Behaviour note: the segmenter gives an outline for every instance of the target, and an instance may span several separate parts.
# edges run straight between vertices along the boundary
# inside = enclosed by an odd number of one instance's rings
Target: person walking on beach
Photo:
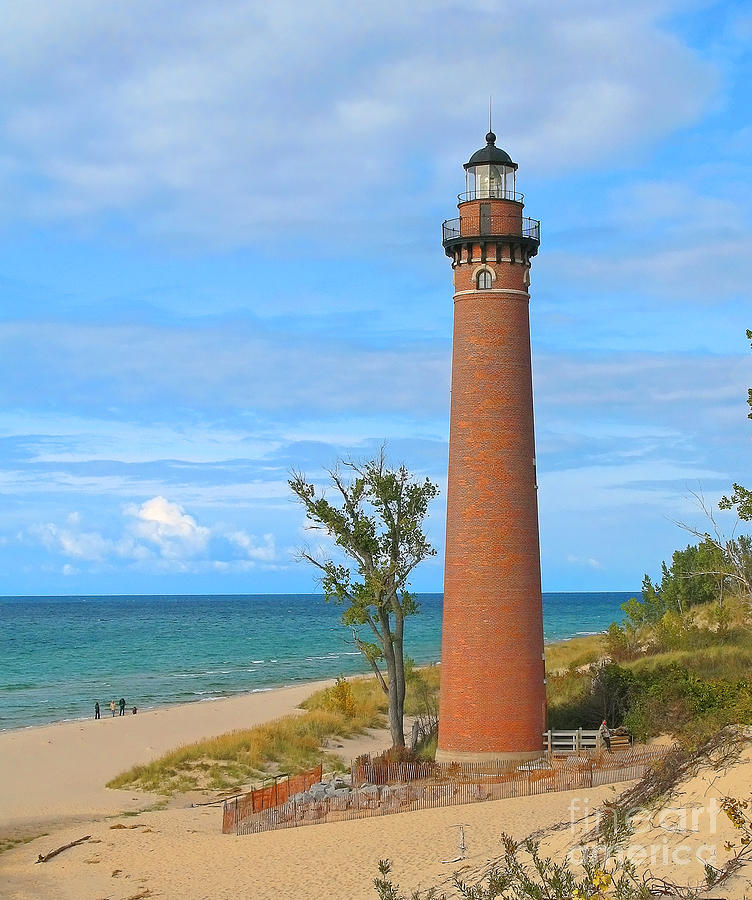
[[[101,718],[100,705],[98,701],[96,701],[94,705],[95,719],[96,720]]]
[[[119,702],[119,713],[120,717],[125,715],[125,711],[126,703],[125,699],[121,697],[120,701]]]
[[[115,715],[116,709],[116,705],[114,700],[115,699],[111,700],[109,706],[111,713],[112,717],[116,716]]]
[[[599,729],[599,735],[608,752],[611,753],[611,733],[608,727],[605,719],[604,719]]]

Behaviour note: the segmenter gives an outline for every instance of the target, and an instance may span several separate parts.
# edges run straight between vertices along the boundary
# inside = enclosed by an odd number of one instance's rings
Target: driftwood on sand
[[[36,863],[43,863],[48,861],[65,850],[81,844],[87,841],[91,838],[91,834],[61,846],[45,855],[39,854]]]

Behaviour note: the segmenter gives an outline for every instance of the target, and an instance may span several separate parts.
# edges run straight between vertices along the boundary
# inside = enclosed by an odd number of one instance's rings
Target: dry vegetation
[[[549,674],[563,673],[570,669],[588,665],[598,661],[605,653],[604,634],[596,634],[596,635],[582,636],[546,645],[546,669]]]
[[[682,617],[670,611],[635,626],[626,621],[623,626],[611,626],[607,634],[554,646],[547,652],[549,725],[554,728],[596,727],[605,716],[611,726],[623,724],[641,741],[667,732],[695,747],[728,724],[752,724],[752,631],[747,604],[725,600],[723,622],[719,625],[717,603],[699,604],[684,610]],[[643,612],[636,601],[630,601],[632,614]]]
[[[339,680],[333,688],[316,692],[304,702],[302,711],[252,728],[239,730],[180,747],[147,764],[133,767],[108,783],[109,788],[132,788],[169,795],[199,789],[229,791],[238,789],[271,774],[300,771],[318,764],[323,759],[329,768],[335,770],[344,768],[341,758],[322,749],[331,738],[344,738],[364,732],[368,728],[383,726],[386,698],[373,677],[348,680]],[[405,709],[408,715],[421,714],[426,694],[434,697],[438,691],[438,669],[434,667],[420,671],[410,671]]]

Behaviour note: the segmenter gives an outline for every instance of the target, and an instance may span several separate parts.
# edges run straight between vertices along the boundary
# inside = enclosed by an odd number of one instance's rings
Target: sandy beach
[[[56,898],[63,900],[134,900],[157,897],[187,900],[237,897],[344,900],[376,897],[373,885],[379,859],[393,859],[393,879],[407,892],[436,885],[449,889],[453,871],[472,878],[502,853],[500,837],[503,831],[518,838],[571,820],[573,810],[593,809],[627,785],[609,785],[598,788],[434,809],[243,836],[222,835],[220,806],[191,807],[190,802],[211,799],[211,795],[174,798],[166,809],[154,808],[155,795],[106,789],[105,782],[131,765],[147,761],[183,743],[266,721],[294,711],[303,699],[326,681],[216,701],[168,707],[128,716],[59,724],[0,734],[0,837],[7,841],[24,836],[31,839],[0,853],[0,896],[13,899]],[[717,773],[686,787],[681,803],[693,806],[706,801],[709,790],[740,794],[748,790],[749,752],[743,765],[730,770],[727,783],[717,783]],[[373,732],[330,747],[348,758],[366,749],[380,749],[388,744],[388,733]],[[91,839],[41,865],[35,864],[38,856],[86,835]],[[556,837],[551,848],[563,853],[575,833],[568,828]],[[457,863],[459,823],[465,824],[467,858]],[[695,868],[676,870],[677,876],[702,874]],[[727,837],[725,825],[714,840]],[[660,824],[654,840],[664,840]]]
[[[47,830],[52,826],[143,808],[156,800],[155,795],[106,789],[105,784],[116,775],[134,765],[147,762],[180,745],[241,728],[245,728],[294,712],[302,701],[315,690],[328,685],[330,680],[242,695],[209,702],[196,702],[159,708],[114,718],[104,709],[102,719],[68,722],[0,733],[0,838]]]
[[[192,898],[224,898],[345,900],[376,897],[372,884],[380,858],[394,859],[394,879],[406,889],[425,888],[449,878],[454,870],[466,867],[476,869],[501,852],[499,834],[505,830],[521,838],[534,830],[568,818],[572,794],[564,793],[542,798],[529,797],[472,806],[437,809],[239,837],[220,835],[218,809],[169,810],[98,823],[89,829],[71,828],[1,855],[0,868],[7,898],[51,897],[74,900],[105,898],[124,900],[137,897]],[[33,865],[38,853],[88,833],[96,842],[77,847],[44,865]],[[441,862],[456,858],[458,842],[456,823],[465,823],[469,858],[461,865]],[[609,795],[609,788],[601,788],[580,797],[594,803]]]
[[[250,897],[371,897],[379,858],[394,858],[396,878],[407,887],[428,886],[451,874],[442,860],[456,857],[458,822],[468,823],[469,865],[479,865],[499,851],[499,835],[504,829],[520,836],[568,817],[570,794],[487,803],[480,806],[420,811],[401,815],[239,837],[222,835],[219,807],[187,808],[185,798],[172,808],[142,812],[160,798],[145,793],[107,790],[105,782],[131,765],[148,761],[181,744],[292,713],[303,699],[327,681],[209,702],[166,707],[129,716],[56,724],[0,734],[0,836],[6,839],[48,833],[0,854],[1,895],[16,898],[129,898],[150,896],[191,898]],[[387,734],[372,734],[346,742],[337,750],[346,757],[367,747],[385,746]],[[92,841],[67,851],[44,865],[34,865],[37,856],[89,833]],[[591,803],[612,791],[609,787],[587,792]]]

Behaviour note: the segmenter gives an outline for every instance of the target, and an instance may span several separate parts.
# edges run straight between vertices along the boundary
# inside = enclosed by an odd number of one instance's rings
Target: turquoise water
[[[143,708],[188,701],[207,701],[231,695],[368,670],[345,628],[339,625],[339,611],[317,595],[239,595],[230,596],[148,596],[0,598],[0,730],[91,716],[95,699],[104,707],[123,696],[129,706]],[[615,619],[621,619],[620,605],[634,593],[544,593],[544,628],[547,641],[602,631]],[[406,627],[406,653],[422,664],[440,659],[442,594],[419,595],[422,613],[410,619]]]

